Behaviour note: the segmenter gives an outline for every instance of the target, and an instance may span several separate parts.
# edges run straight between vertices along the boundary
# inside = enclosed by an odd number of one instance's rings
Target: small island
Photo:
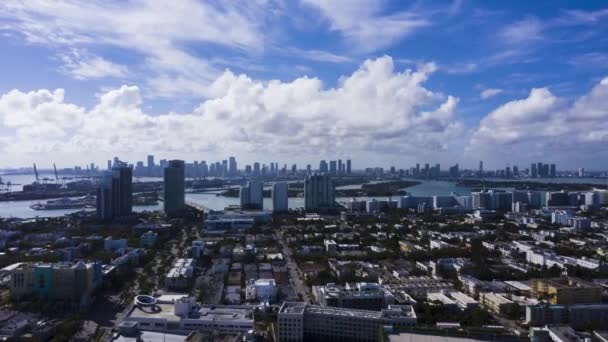
[[[596,189],[605,189],[606,185],[596,184],[574,183],[549,183],[530,181],[501,181],[477,179],[450,179],[447,181],[453,181],[459,186],[468,187],[472,189],[495,188],[510,188],[518,190],[531,190],[554,191],[559,191],[563,190],[570,191],[586,191]]]

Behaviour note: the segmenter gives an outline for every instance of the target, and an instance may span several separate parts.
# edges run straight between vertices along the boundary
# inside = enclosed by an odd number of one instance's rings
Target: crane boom
[[[34,162],[33,167],[34,171],[36,180],[37,181],[39,180],[39,176],[36,165]]]

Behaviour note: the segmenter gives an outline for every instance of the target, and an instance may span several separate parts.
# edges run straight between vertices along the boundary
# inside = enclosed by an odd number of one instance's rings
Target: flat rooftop
[[[253,309],[248,307],[242,306],[198,306],[188,314],[187,319],[195,319],[205,321],[253,321]],[[177,322],[183,319],[174,313],[174,304],[162,304],[157,304],[152,308],[145,308],[144,310],[134,305],[125,318],[133,318],[160,319],[173,322]]]
[[[304,313],[319,314],[348,317],[370,318],[377,319],[382,319],[382,312],[352,309],[328,307],[324,307],[313,305],[306,305],[305,303],[297,302],[285,302],[281,308],[279,313],[285,313],[300,314]]]
[[[135,337],[119,336],[111,340],[114,342],[137,342],[141,341],[152,342],[183,342],[186,337],[185,335],[171,334],[155,332],[143,331]]]

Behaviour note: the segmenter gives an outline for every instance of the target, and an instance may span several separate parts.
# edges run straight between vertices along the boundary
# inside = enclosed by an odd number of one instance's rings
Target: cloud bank
[[[223,155],[245,153],[254,155],[285,156],[295,159],[297,155],[319,156],[331,153],[346,153],[354,155],[379,154],[421,153],[446,150],[450,140],[462,133],[463,127],[456,117],[458,98],[427,89],[424,84],[437,68],[431,63],[422,65],[416,70],[396,71],[392,58],[385,56],[364,61],[356,71],[340,79],[336,87],[326,88],[318,78],[301,77],[289,82],[274,80],[266,82],[253,79],[244,74],[238,75],[228,70],[215,79],[209,88],[209,97],[189,113],[171,113],[152,115],[142,110],[142,96],[140,87],[125,85],[102,94],[94,107],[87,109],[65,102],[64,90],[11,91],[0,97],[0,126],[13,127],[17,133],[0,144],[13,155],[54,153],[60,155],[87,155],[105,159],[111,154],[140,158],[148,152],[193,156],[204,160],[206,155]]]

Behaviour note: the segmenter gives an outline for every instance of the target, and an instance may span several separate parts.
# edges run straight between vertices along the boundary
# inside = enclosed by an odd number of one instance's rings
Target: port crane
[[[12,183],[11,181],[4,181],[1,176],[0,179],[0,192],[11,192],[11,189],[13,185],[20,186],[21,184]]]
[[[60,183],[60,181],[62,185],[64,185],[66,180],[70,180],[72,178],[64,177],[60,177],[59,178],[58,173],[55,162],[54,164],[53,162],[54,173],[55,177],[55,181],[56,183]]]
[[[36,182],[40,181],[39,180],[39,176],[36,165],[34,162],[33,167],[33,168],[35,175]]]

